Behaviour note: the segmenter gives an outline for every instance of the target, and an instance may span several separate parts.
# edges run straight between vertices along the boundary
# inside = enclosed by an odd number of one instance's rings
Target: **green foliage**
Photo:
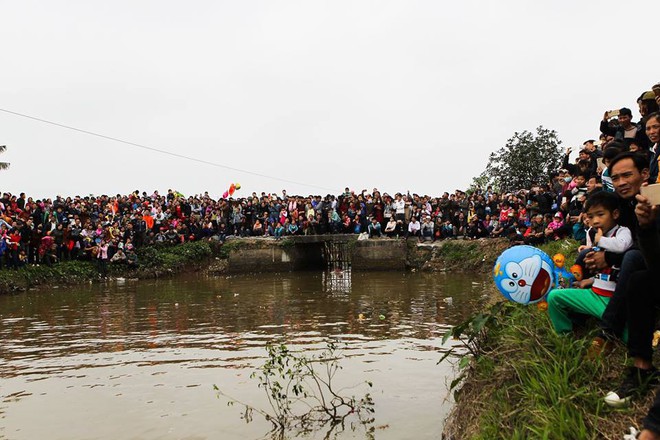
[[[539,126],[536,130],[536,135],[525,130],[521,133],[515,132],[512,138],[508,139],[506,145],[490,155],[486,170],[478,177],[474,179],[473,185],[483,187],[491,184],[502,192],[506,192],[529,188],[535,184],[548,182],[551,172],[559,168],[561,162],[562,154],[560,147],[561,142],[554,130],[549,130]]]
[[[95,261],[77,261],[65,261],[48,266],[44,265],[28,265],[18,270],[0,270],[0,292],[9,292],[23,289],[38,285],[73,284],[98,280],[99,276],[98,267]],[[125,265],[108,264],[108,272],[113,276],[137,275],[144,276],[149,276],[158,271],[178,271],[193,263],[200,262],[213,256],[213,251],[209,242],[205,241],[199,241],[175,245],[161,245],[138,248],[138,266],[137,271],[129,268]]]
[[[191,262],[197,262],[211,257],[213,253],[209,242],[205,241],[194,241],[176,245],[164,244],[150,246],[138,249],[138,260],[140,268],[155,268],[167,270],[173,270],[178,269]]]
[[[572,335],[558,335],[553,331],[546,314],[535,309],[517,307],[506,327],[501,327],[496,337],[497,341],[489,355],[515,378],[496,391],[493,399],[494,405],[482,416],[483,434],[478,438],[512,438],[542,438],[554,439],[577,438],[601,438],[598,428],[600,417],[604,410],[603,393],[597,382],[604,374],[603,362],[584,362],[585,340],[577,339]],[[505,362],[501,352],[505,347],[509,347]]]
[[[500,318],[505,315],[505,311],[511,311],[511,304],[504,302],[499,302],[489,308],[484,312],[476,313],[463,322],[451,328],[443,337],[442,341],[443,345],[451,338],[460,342],[458,346],[453,346],[446,350],[438,362],[438,364],[449,357],[458,357],[459,361],[458,368],[463,371],[454,379],[450,385],[450,390],[453,389],[465,379],[466,375],[465,367],[469,366],[471,358],[478,360],[482,353],[483,341],[487,335],[487,331],[492,331],[500,326]]]
[[[478,176],[473,178],[473,180],[468,188],[466,192],[468,195],[472,195],[477,189],[485,190],[491,183],[491,180],[488,174],[484,171]]]
[[[323,351],[318,355],[307,355],[290,351],[285,344],[267,346],[268,359],[250,377],[258,381],[258,387],[264,389],[270,409],[260,409],[225,394],[218,387],[214,386],[219,395],[229,399],[228,405],[238,404],[244,407],[241,417],[249,423],[255,412],[262,416],[273,425],[272,435],[277,438],[284,438],[287,433],[295,432],[299,435],[325,429],[325,439],[346,430],[346,422],[352,418],[358,422],[348,425],[353,430],[362,425],[370,437],[373,433],[373,423],[374,403],[369,392],[360,398],[340,395],[333,385],[333,379],[341,367],[339,363],[341,356],[335,341],[330,340]],[[372,386],[372,382],[365,382],[368,387]]]
[[[233,240],[229,241],[225,241],[218,249],[216,253],[220,258],[225,259],[229,258],[230,253],[237,250],[246,245],[245,241],[239,240]]]
[[[479,262],[483,259],[483,252],[478,244],[473,241],[467,241],[445,240],[437,250],[437,256],[441,257],[447,260],[466,262],[464,261]]]
[[[580,243],[572,239],[564,239],[562,240],[551,241],[538,247],[552,258],[553,255],[560,253],[565,256],[565,263],[564,268],[569,269],[574,263],[578,254],[577,250]]]
[[[83,282],[97,277],[98,271],[93,263],[82,261],[66,261],[61,263],[50,266],[42,265],[28,265],[16,270],[4,270],[0,271],[0,291],[9,291],[47,283],[51,284]]]
[[[552,328],[547,313],[534,306],[523,306],[503,301],[491,307],[487,312],[478,314],[452,329],[449,335],[460,338],[464,352],[470,353],[472,362],[460,362],[461,374],[451,387],[463,386],[455,394],[461,416],[454,415],[453,430],[460,432],[460,438],[495,439],[564,439],[568,438],[583,439],[612,438],[612,415],[603,416],[606,409],[602,398],[612,385],[612,370],[614,365],[623,364],[623,358],[615,360],[586,360],[585,356],[590,337],[581,339],[571,335],[558,335]],[[462,354],[454,349],[454,353],[445,353],[444,357]]]

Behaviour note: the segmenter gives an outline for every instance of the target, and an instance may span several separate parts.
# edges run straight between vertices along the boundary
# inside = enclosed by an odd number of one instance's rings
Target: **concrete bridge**
[[[331,267],[370,271],[377,270],[402,270],[406,269],[407,247],[406,239],[378,239],[358,240],[358,235],[348,234],[330,234],[327,235],[293,236],[277,240],[270,238],[242,239],[229,239],[225,244],[229,250],[227,271],[231,273],[260,272],[274,272],[298,270],[316,270]]]

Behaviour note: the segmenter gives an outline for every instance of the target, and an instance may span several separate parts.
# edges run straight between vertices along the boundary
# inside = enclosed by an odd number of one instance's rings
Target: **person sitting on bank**
[[[570,313],[580,313],[589,315],[600,319],[616,287],[616,277],[619,270],[615,267],[611,266],[602,270],[593,277],[576,282],[577,288],[569,289],[555,289],[549,292],[547,301],[550,319],[556,332],[565,333],[572,331],[573,324],[570,318]],[[593,194],[587,201],[585,208],[591,227],[596,229],[593,245],[617,253],[622,253],[629,249],[633,244],[632,234],[628,228],[618,224],[619,216],[619,199],[615,194],[602,191]]]
[[[126,258],[126,262],[129,267],[134,268],[138,266],[138,257],[132,244],[131,245],[130,243],[126,245],[126,253],[125,251]]]
[[[388,238],[394,238],[398,233],[397,229],[398,225],[396,220],[394,216],[391,216],[389,220],[384,231]]]
[[[375,217],[372,217],[370,223],[368,227],[369,238],[372,238],[376,237],[380,238],[382,235],[381,229],[381,225],[380,225]]]
[[[116,252],[110,259],[110,263],[115,264],[121,263],[125,263],[126,261],[126,255],[124,252],[122,248],[118,248]]]
[[[420,234],[421,225],[417,217],[412,217],[412,218],[408,226],[408,232],[407,236],[415,236],[419,238]]]
[[[420,240],[427,241],[434,241],[434,225],[429,216],[425,214],[421,227],[421,235]]]

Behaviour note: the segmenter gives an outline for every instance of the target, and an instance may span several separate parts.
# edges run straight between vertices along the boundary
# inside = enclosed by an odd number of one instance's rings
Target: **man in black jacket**
[[[635,272],[646,268],[641,252],[635,247],[622,255],[600,251],[587,253],[584,262],[591,271],[610,266],[616,266],[620,268],[616,289],[601,318],[602,335],[594,340],[594,352],[606,345],[606,341],[615,337],[622,338],[626,322],[627,301],[632,291],[629,287],[628,282],[629,277]],[[648,167],[644,158],[631,152],[624,152],[615,157],[611,162],[609,167],[616,193],[621,197],[620,214],[619,223],[629,228],[635,238],[638,227],[634,211],[636,202],[635,197],[639,192],[641,186],[648,177]]]
[[[623,323],[628,325],[628,348],[631,356],[634,360],[634,365],[628,369],[625,377],[618,389],[609,393],[604,400],[607,404],[614,407],[621,407],[627,405],[633,396],[644,390],[650,381],[655,380],[656,372],[650,361],[651,343],[652,336],[647,339],[648,325],[652,335],[654,320],[649,324],[649,314],[654,315],[653,301],[660,301],[660,296],[651,281],[653,272],[657,273],[657,269],[652,266],[645,247],[649,241],[647,237],[649,228],[655,229],[655,223],[640,215],[640,210],[644,209],[644,205],[638,206],[640,201],[646,202],[639,194],[641,186],[648,178],[648,167],[643,157],[627,151],[614,158],[609,168],[616,191],[623,199],[620,211],[622,220],[630,229],[644,253],[637,249],[630,250],[624,255],[616,291],[607,307],[602,319],[604,330],[618,336],[622,335]],[[592,258],[586,265],[599,266]],[[651,234],[658,231],[653,229]]]
[[[629,300],[629,338],[628,345],[630,353],[633,357],[634,365],[629,371],[636,373],[633,377],[635,381],[630,382],[637,387],[635,391],[657,380],[657,372],[652,364],[652,343],[656,314],[656,308],[660,303],[660,290],[657,283],[657,274],[660,269],[660,236],[658,232],[658,206],[653,206],[646,197],[636,195],[637,203],[635,211],[639,226],[638,236],[640,244],[648,269],[634,274],[630,281],[630,288],[635,290],[635,295]],[[652,405],[643,421],[643,429],[638,438],[644,440],[660,440],[660,392],[656,392],[656,396]]]

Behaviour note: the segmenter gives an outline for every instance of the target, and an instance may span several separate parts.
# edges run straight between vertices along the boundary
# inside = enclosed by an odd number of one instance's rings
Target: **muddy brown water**
[[[373,381],[371,393],[375,402],[375,437],[379,439],[438,438],[451,403],[447,386],[456,373],[448,362],[436,365],[441,356],[443,333],[480,307],[487,277],[454,274],[366,273],[330,271],[224,277],[192,276],[168,280],[142,281],[121,280],[75,288],[65,287],[33,291],[0,298],[0,439],[246,439],[267,438],[270,424],[257,416],[249,425],[240,419],[241,408],[226,406],[227,400],[213,391],[214,384],[235,397],[264,408],[267,400],[250,373],[265,360],[267,342],[283,342],[293,349],[315,354],[330,336],[342,342],[341,370],[335,380],[341,386]],[[341,432],[337,438],[365,438],[363,430]],[[323,438],[324,432],[315,432],[306,438]]]

